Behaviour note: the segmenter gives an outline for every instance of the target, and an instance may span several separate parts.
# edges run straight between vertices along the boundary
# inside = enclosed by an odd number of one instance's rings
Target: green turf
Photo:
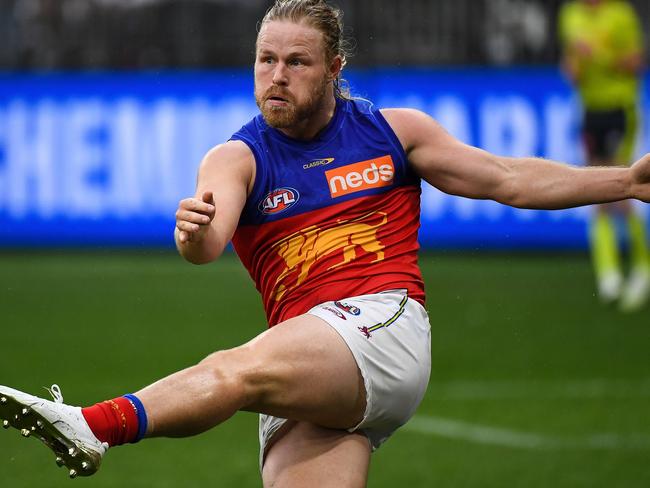
[[[512,256],[440,254],[422,255],[432,327],[433,374],[429,390],[413,424],[400,431],[373,456],[369,487],[650,487],[650,323],[648,310],[632,315],[620,315],[615,309],[603,307],[595,300],[589,263],[584,255]],[[67,403],[85,404],[132,391],[168,373],[195,362],[214,350],[239,344],[262,330],[264,321],[260,301],[245,272],[232,256],[212,265],[196,267],[167,252],[152,251],[147,253],[0,253],[0,383],[37,393],[56,381],[62,387]],[[110,451],[100,472],[92,478],[70,481],[54,463],[54,457],[36,441],[22,439],[16,431],[0,432],[0,485],[9,487],[114,486],[143,487],[209,486],[250,487],[261,486],[257,470],[257,416],[244,413],[202,436],[180,440],[156,439]],[[459,427],[447,431],[439,425]]]

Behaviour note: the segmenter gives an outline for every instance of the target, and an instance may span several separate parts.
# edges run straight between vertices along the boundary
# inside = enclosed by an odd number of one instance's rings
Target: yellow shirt
[[[642,35],[639,20],[632,6],[625,0],[605,0],[597,5],[589,5],[582,1],[573,0],[564,4],[560,11],[558,30],[562,47],[576,65],[579,75],[577,79],[577,87],[585,107],[591,110],[606,110],[627,107],[636,103],[638,98],[639,82],[637,75],[620,69],[618,65],[622,58],[642,51]],[[571,51],[577,42],[589,48],[591,54],[583,57]]]

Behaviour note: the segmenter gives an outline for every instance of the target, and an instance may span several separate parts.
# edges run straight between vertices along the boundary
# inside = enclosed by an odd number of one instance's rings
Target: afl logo
[[[299,199],[299,195],[298,191],[292,188],[280,188],[275,190],[274,190],[265,196],[259,204],[259,209],[262,213],[267,215],[280,213],[295,205]]]

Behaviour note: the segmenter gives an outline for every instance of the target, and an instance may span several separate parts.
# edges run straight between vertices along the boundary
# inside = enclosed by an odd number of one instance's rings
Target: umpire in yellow
[[[643,66],[643,39],[639,19],[631,4],[625,0],[571,0],[564,4],[559,12],[558,29],[562,50],[562,67],[579,94],[584,109],[582,132],[588,164],[600,166],[626,164],[632,162],[638,122],[639,85]],[[600,299],[608,303],[617,301],[622,311],[634,311],[642,308],[650,294],[650,258],[643,221],[628,201],[599,206],[590,226],[590,240]],[[629,235],[631,261],[629,278],[625,281],[618,245],[615,220],[619,215],[625,218]]]

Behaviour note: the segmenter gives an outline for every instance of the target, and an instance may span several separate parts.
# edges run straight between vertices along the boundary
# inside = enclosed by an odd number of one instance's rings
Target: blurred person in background
[[[4,424],[43,441],[70,470],[70,476],[94,474],[108,448],[152,437],[186,437],[211,429],[241,410],[260,413],[260,466],[265,487],[365,487],[372,453],[413,416],[427,388],[431,364],[430,329],[422,278],[418,263],[421,180],[447,193],[477,199],[490,199],[519,208],[555,209],[634,198],[650,201],[650,154],[628,168],[580,168],[533,157],[501,157],[459,142],[423,111],[402,108],[378,109],[366,100],[350,97],[340,77],[347,58],[340,11],[322,0],[277,0],[260,24],[254,65],[255,99],[261,112],[224,143],[209,151],[200,165],[195,195],[181,201],[177,210],[175,236],[178,250],[187,261],[201,265],[218,259],[230,241],[261,292],[269,328],[242,346],[218,352],[139,391],[83,408],[66,405],[58,387],[52,386],[53,402],[0,385],[0,414]],[[215,316],[215,335],[223,323]],[[204,307],[205,303],[187,303],[188,307]]]
[[[582,134],[588,166],[609,166],[630,164],[633,157],[638,126],[639,87],[643,65],[643,41],[639,18],[630,3],[625,0],[572,0],[563,5],[559,13],[558,28],[562,50],[562,67],[575,87],[583,106]],[[644,221],[629,201],[599,205],[590,225],[590,240],[599,296],[604,303],[619,301],[619,308],[624,311],[633,311],[642,307],[650,294],[650,258]],[[630,266],[629,279],[625,280],[617,233],[616,219],[620,216],[626,219],[630,248]]]

